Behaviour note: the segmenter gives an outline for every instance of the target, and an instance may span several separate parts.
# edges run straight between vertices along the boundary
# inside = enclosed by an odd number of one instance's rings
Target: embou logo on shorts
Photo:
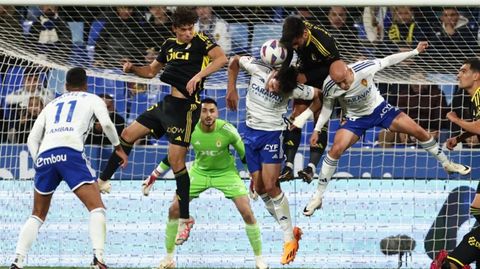
[[[43,157],[41,157],[37,158],[36,162],[36,166],[39,167],[43,166],[44,165],[52,164],[60,162],[64,162],[67,161],[67,156],[66,154],[62,154],[56,155],[51,154],[50,157],[41,158]]]

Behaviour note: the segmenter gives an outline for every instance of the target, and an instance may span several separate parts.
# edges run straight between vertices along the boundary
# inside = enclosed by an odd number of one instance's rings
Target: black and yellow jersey
[[[477,88],[474,94],[471,99],[471,102],[474,108],[474,119],[476,120],[480,120],[480,87],[478,88]]]
[[[304,21],[305,26],[308,32],[308,35],[305,46],[296,50],[299,60],[299,71],[305,74],[307,78],[307,84],[319,88],[321,88],[325,79],[328,75],[330,64],[334,61],[340,59],[340,56],[335,39],[323,28],[308,22]]]
[[[176,88],[186,97],[190,99],[197,97],[199,92],[203,90],[204,79],[197,88],[195,92],[190,96],[186,90],[186,86],[189,80],[208,65],[211,59],[208,55],[210,50],[217,46],[217,44],[204,34],[200,32],[194,34],[194,36],[190,43],[179,43],[176,38],[170,38],[165,41],[161,47],[157,60],[159,62],[165,64],[164,70],[160,77],[162,81]]]

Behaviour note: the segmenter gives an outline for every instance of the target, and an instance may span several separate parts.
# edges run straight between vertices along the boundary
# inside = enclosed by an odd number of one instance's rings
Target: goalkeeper
[[[235,127],[226,121],[218,119],[218,111],[216,102],[212,99],[207,98],[202,101],[200,120],[196,125],[192,136],[191,143],[195,152],[195,161],[189,172],[191,181],[189,194],[191,199],[199,197],[200,193],[210,188],[218,189],[229,199],[233,201],[246,224],[245,229],[255,256],[256,267],[261,269],[268,268],[261,255],[261,237],[260,230],[249,204],[248,192],[235,166],[235,159],[230,152],[229,145],[233,146],[245,164],[245,147]],[[178,199],[176,195],[174,200],[169,210],[169,218],[166,226],[165,245],[167,254],[160,264],[159,269],[175,268],[174,255],[175,245],[181,245],[188,239],[188,235],[176,238],[178,226],[178,220],[180,216]],[[153,182],[143,185],[142,190],[144,194],[148,195]],[[190,227],[184,231],[189,234]],[[144,181],[150,181],[150,177]]]

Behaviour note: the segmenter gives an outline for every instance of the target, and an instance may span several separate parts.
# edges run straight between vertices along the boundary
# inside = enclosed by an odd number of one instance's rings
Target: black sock
[[[118,156],[114,150],[111,155],[109,159],[107,164],[103,170],[100,175],[100,179],[105,180],[109,180],[115,172],[120,165],[121,160]],[[120,144],[127,155],[128,156],[133,148],[133,144],[127,143],[124,139],[120,137]]]
[[[480,227],[477,227],[465,235],[460,243],[453,251],[448,254],[447,260],[452,263],[456,264],[458,268],[462,268],[465,265],[472,263],[477,260],[480,255],[480,250],[478,247],[480,240]]]
[[[190,217],[189,212],[189,199],[190,181],[188,173],[186,168],[185,167],[179,171],[174,173],[176,181],[177,188],[176,191],[177,197],[179,201],[180,213],[180,218],[187,219]]]
[[[295,130],[285,130],[284,133],[284,142],[286,158],[286,162],[294,163],[293,162],[296,154],[300,143],[302,130],[298,128],[293,129]]]
[[[320,134],[319,139],[317,145],[317,147],[314,147],[310,146],[310,154],[309,163],[311,163],[317,166],[325,150],[328,140],[328,136],[327,132],[322,130]]]

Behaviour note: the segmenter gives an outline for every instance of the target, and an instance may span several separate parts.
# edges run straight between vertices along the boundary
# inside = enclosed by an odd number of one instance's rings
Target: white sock
[[[40,218],[32,214],[27,220],[23,226],[19,235],[15,253],[16,253],[15,257],[14,262],[18,267],[22,268],[24,267],[23,263],[25,258],[33,243],[36,239],[40,228],[43,222]]]
[[[158,164],[158,165],[154,170],[153,172],[152,170],[152,174],[153,176],[154,172],[157,177],[161,175],[165,172],[170,169],[170,166],[166,164],[162,161]]]
[[[256,263],[260,262],[264,262],[263,256],[259,255],[261,256],[255,256],[255,261]]]
[[[273,202],[269,195],[266,193],[260,195],[261,199],[264,201],[265,205],[265,206],[267,210],[274,219],[278,222],[278,220],[275,213],[275,210]]]
[[[311,167],[314,173],[315,173],[316,169],[316,168],[315,164],[311,163],[310,162],[307,166]]]
[[[436,140],[432,137],[430,139],[424,142],[419,141],[419,143],[422,147],[423,148],[435,158],[443,165],[444,163],[449,162],[448,158],[439,146],[439,145]]]
[[[279,195],[273,198],[272,199],[274,206],[276,216],[277,220],[281,227],[284,232],[284,242],[286,242],[290,241],[294,239],[292,221],[289,208],[288,200],[286,196],[285,196],[283,192],[282,191]]]
[[[106,210],[103,208],[97,208],[90,211],[89,232],[95,257],[102,263],[104,263],[104,249],[106,237]]]
[[[293,171],[293,167],[294,167],[293,163],[289,162],[287,162],[286,161],[285,166],[291,168]]]
[[[334,159],[328,154],[327,154],[323,161],[319,176],[319,183],[317,189],[323,193],[325,190],[334,173],[335,172],[338,165],[338,159]]]
[[[173,260],[174,258],[174,253],[166,253],[165,258],[169,260]]]

